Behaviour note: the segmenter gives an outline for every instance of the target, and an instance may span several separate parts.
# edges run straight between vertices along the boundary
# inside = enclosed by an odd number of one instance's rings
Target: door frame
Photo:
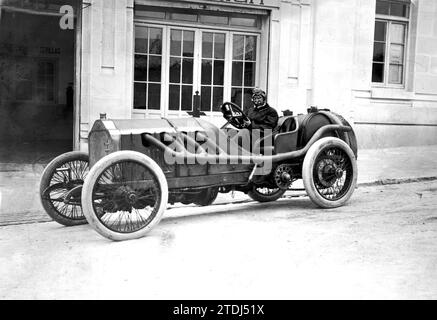
[[[73,101],[73,150],[80,150],[81,144],[80,140],[81,126],[81,85],[82,63],[82,29],[82,13],[83,1],[79,0],[77,3],[76,13],[75,30],[75,46],[74,69],[74,80],[73,86],[74,90]]]

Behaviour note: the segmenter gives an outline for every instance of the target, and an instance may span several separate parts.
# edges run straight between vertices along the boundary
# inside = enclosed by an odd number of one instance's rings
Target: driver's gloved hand
[[[242,123],[242,127],[246,129],[247,128],[248,130],[251,126],[251,122],[246,120],[245,120],[243,124]]]

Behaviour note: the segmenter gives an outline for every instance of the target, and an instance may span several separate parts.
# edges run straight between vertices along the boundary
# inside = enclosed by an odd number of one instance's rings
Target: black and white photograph
[[[164,318],[262,318],[273,314],[265,300],[437,300],[437,0],[0,0],[0,300],[156,300],[174,301],[161,311]]]

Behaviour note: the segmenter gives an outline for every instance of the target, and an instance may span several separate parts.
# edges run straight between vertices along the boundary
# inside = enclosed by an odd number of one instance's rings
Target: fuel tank
[[[318,129],[326,125],[335,124],[350,126],[349,122],[347,121],[340,115],[327,109],[320,109],[313,107],[308,110],[308,114],[297,115],[297,120],[299,124],[298,141],[298,148],[303,148],[308,142]],[[357,142],[355,134],[353,130],[346,132],[329,132],[324,136],[332,136],[337,137],[346,142],[350,147],[357,158],[358,153]]]

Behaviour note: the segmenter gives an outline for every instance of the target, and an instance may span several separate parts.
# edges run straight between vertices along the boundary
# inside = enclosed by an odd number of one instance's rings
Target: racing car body
[[[240,145],[233,137],[236,130],[226,126],[219,128],[200,118],[191,117],[174,119],[118,120],[102,119],[95,122],[89,135],[89,153],[74,152],[61,155],[49,164],[43,174],[40,190],[42,203],[48,214],[55,220],[65,225],[74,225],[88,222],[102,235],[113,240],[123,240],[142,237],[159,222],[168,203],[210,205],[220,192],[242,191],[259,202],[273,201],[281,197],[292,185],[295,180],[302,179],[308,195],[315,204],[324,208],[331,208],[343,205],[351,196],[355,188],[357,176],[357,142],[352,128],[344,118],[333,112],[311,108],[307,114],[281,117],[276,128],[253,138],[249,147]],[[221,107],[227,122],[238,129],[245,114],[233,103],[226,103]]]

